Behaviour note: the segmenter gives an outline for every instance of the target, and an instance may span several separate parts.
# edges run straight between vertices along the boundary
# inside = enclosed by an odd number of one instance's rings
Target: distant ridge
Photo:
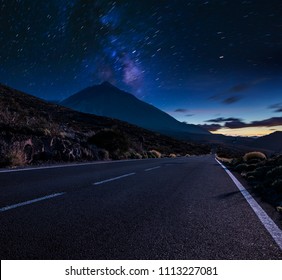
[[[268,135],[257,138],[253,143],[254,147],[262,148],[272,150],[277,152],[282,153],[282,131],[277,131]]]
[[[149,104],[140,100],[133,95],[119,89],[108,82],[103,82],[102,84],[89,87],[71,96],[60,103],[62,105],[78,111],[117,119],[157,132],[172,136],[178,135],[182,133],[189,134],[193,134],[210,135],[210,132],[199,126],[190,124],[181,123],[168,114]]]

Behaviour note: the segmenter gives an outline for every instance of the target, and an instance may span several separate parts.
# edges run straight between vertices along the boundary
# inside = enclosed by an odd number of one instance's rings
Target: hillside
[[[267,149],[281,153],[282,151],[282,133],[281,131],[277,131],[268,135],[257,138],[253,143],[254,147]]]
[[[207,146],[192,144],[185,142],[176,140],[169,137],[160,135],[127,123],[113,119],[77,112],[58,105],[49,103],[35,97],[16,90],[0,84],[0,167],[8,166],[43,163],[45,162],[78,161],[113,159],[140,158],[155,157],[156,153],[150,151],[156,149],[164,155],[174,153],[183,155],[188,154],[200,154],[209,152]]]
[[[185,134],[186,136],[190,134],[211,135],[208,131],[196,125],[187,124],[179,122],[168,114],[149,104],[140,100],[131,94],[123,91],[115,87],[107,82],[102,83],[102,84],[87,88],[62,101],[61,105],[68,107],[81,112],[114,118],[125,121],[144,128],[150,130],[172,136]]]

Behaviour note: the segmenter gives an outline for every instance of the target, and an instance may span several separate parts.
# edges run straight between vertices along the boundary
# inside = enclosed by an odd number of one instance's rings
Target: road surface
[[[10,172],[0,172],[0,259],[282,259],[282,251],[272,237],[224,169],[215,160],[213,155],[197,157],[127,161],[98,164],[88,164],[49,168],[30,169]]]

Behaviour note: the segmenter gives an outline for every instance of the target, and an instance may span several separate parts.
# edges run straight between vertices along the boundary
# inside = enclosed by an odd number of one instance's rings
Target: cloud
[[[232,118],[225,118],[219,117],[219,118],[207,120],[205,122],[221,123],[224,122],[240,121],[242,121],[241,119],[235,118],[230,117]]]
[[[208,124],[200,125],[201,127],[209,131],[216,131],[223,127],[222,125],[216,123],[214,124]]]
[[[194,114],[186,114],[185,116],[189,117],[194,116]]]
[[[242,99],[243,97],[238,95],[234,95],[229,97],[226,96],[226,93],[222,94],[214,95],[208,98],[215,101],[223,102],[222,103],[226,104],[230,104],[235,103]]]
[[[186,109],[179,108],[174,111],[174,112],[181,113],[185,113],[189,111]]]
[[[213,100],[217,100],[221,101],[226,104],[231,104],[236,102],[240,100],[242,97],[235,95],[234,94],[240,93],[245,91],[249,89],[251,87],[251,83],[247,84],[248,83],[242,83],[233,86],[224,92],[212,96],[209,98]],[[231,94],[233,94],[234,95],[229,97],[227,96]]]
[[[248,127],[248,124],[241,121],[233,121],[229,122],[226,122],[224,126],[227,128],[234,129]],[[249,128],[251,125],[252,124],[249,124]]]
[[[227,91],[231,93],[236,93],[245,91],[249,89],[250,88],[250,84],[239,84],[237,85],[236,85],[232,87]]]
[[[230,97],[229,97],[225,99],[222,101],[223,103],[228,105],[231,104],[235,103],[242,99],[242,97],[238,96],[232,96]]]
[[[215,94],[217,95],[213,95],[208,98],[212,100],[216,100],[221,99],[219,98],[223,95],[221,94]]]
[[[281,126],[282,124],[282,117],[272,117],[274,118],[270,118],[265,120],[259,121],[255,121],[251,123],[252,125],[252,126],[256,127],[260,126],[258,127],[267,126],[265,127]]]
[[[221,93],[211,96],[210,99],[220,101],[225,104],[231,104],[237,102],[243,98],[243,97],[238,95],[238,93],[242,93],[257,85],[264,82],[269,79],[267,78],[264,77],[251,81],[247,83],[242,83],[236,84],[225,91]],[[229,97],[227,96],[231,94],[234,96]]]
[[[275,117],[267,119],[258,121],[254,121],[250,123],[247,123],[235,118],[225,118],[227,119],[221,118],[205,121],[208,122],[214,121],[216,123],[200,125],[202,127],[210,131],[216,131],[222,128],[236,129],[254,127],[267,127],[282,126],[282,117]],[[232,120],[230,121],[226,121],[225,124],[223,125],[218,124],[225,121],[226,120]]]
[[[266,127],[281,126],[282,124],[282,117],[275,117],[271,118],[259,121],[254,121],[250,123],[247,123],[239,121],[226,122],[225,125],[226,128],[230,128],[233,129],[237,128],[256,127]]]
[[[278,104],[274,104],[268,107],[271,109],[274,109],[274,112],[279,113],[281,113],[282,111],[282,103],[276,103]]]

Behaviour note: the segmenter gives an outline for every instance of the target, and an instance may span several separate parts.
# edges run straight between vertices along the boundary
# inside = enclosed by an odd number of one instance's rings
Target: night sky
[[[231,1],[143,0],[120,1],[86,0],[2,0],[0,18],[0,82],[26,92],[48,100],[61,100],[84,88],[107,80],[122,89],[132,93],[139,98],[169,113],[179,120],[191,123],[205,125],[214,132],[232,135],[259,135],[268,134],[276,130],[282,130],[282,0]]]

